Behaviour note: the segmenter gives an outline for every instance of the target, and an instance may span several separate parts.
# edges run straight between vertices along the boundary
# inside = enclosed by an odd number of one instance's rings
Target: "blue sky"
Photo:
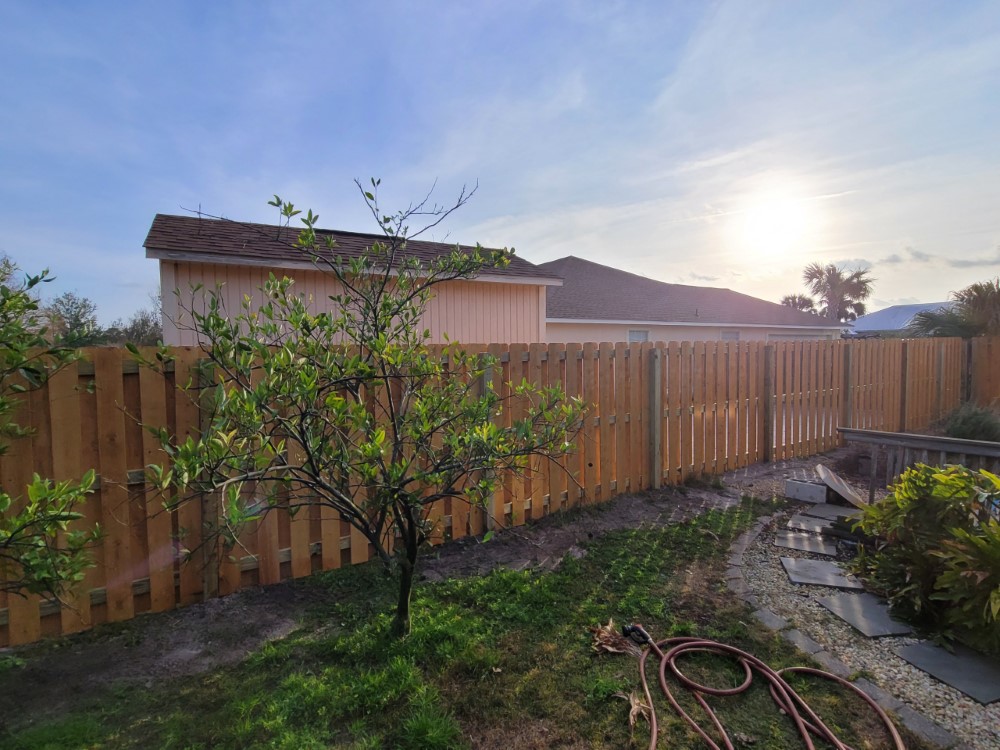
[[[877,280],[871,306],[945,299],[951,290],[1000,274],[1000,3],[556,2],[305,3],[301,2],[2,2],[0,16],[0,248],[28,271],[48,266],[58,278],[48,292],[76,291],[95,300],[104,323],[146,304],[157,283],[156,263],[145,259],[142,243],[154,214],[197,209],[239,220],[274,221],[267,201],[274,193],[319,213],[323,227],[375,232],[352,180],[380,176],[384,205],[400,207],[437,182],[436,196],[445,203],[466,184],[480,183],[478,193],[433,238],[511,247],[535,263],[571,254],[666,281],[723,286],[772,300],[801,289],[800,269],[814,260],[868,267]]]

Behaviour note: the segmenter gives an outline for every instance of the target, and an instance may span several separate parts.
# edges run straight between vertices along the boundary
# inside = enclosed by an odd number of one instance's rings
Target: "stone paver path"
[[[952,652],[928,642],[921,642],[897,649],[896,653],[911,664],[985,705],[1000,700],[1000,664],[995,661],[962,646],[956,646]]]
[[[826,586],[837,588],[862,590],[863,586],[857,579],[846,573],[837,563],[825,561],[788,557],[781,557],[781,562],[792,583]]]
[[[836,545],[819,535],[788,530],[777,530],[774,543],[775,546],[829,556],[836,556]]]
[[[857,514],[858,510],[841,506],[823,503],[810,506],[801,511],[801,515],[833,521],[834,520],[843,519]]]
[[[820,604],[868,637],[877,637],[908,634],[912,632],[911,627],[891,617],[888,606],[879,598],[866,592],[858,594],[842,593],[819,599]]]
[[[803,531],[821,534],[825,534],[833,532],[832,523],[829,519],[824,519],[798,514],[790,518],[787,523],[787,528],[791,530]]]
[[[879,598],[863,591],[863,585],[836,562],[783,556],[779,559],[792,583],[825,586],[853,591],[837,593],[817,600],[822,606],[866,636],[872,638],[913,633],[912,628],[892,617],[886,604]],[[949,651],[925,640],[899,649],[895,652],[907,662],[985,705],[1000,700],[1000,663],[961,646]],[[836,538],[845,535],[832,526],[837,521],[851,516],[857,510],[837,505],[820,503],[805,508],[788,520],[786,530],[776,530],[774,545],[781,548],[831,556],[836,554]]]

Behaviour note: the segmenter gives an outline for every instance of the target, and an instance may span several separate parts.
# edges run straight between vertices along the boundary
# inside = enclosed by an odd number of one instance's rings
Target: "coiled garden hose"
[[[851,691],[865,701],[880,719],[897,750],[906,750],[903,740],[890,718],[874,700],[852,683],[826,671],[805,667],[793,667],[775,670],[749,653],[723,643],[691,637],[677,637],[654,641],[641,625],[633,624],[622,627],[622,635],[646,646],[640,657],[640,677],[650,715],[650,750],[656,750],[658,739],[657,718],[645,672],[646,660],[652,652],[659,658],[659,681],[663,694],[676,712],[704,741],[711,750],[736,750],[723,725],[703,696],[734,696],[750,688],[755,672],[767,681],[772,698],[780,711],[787,715],[794,724],[806,748],[815,750],[813,736],[827,743],[837,750],[853,750],[837,738],[833,732],[790,686],[783,676],[793,674],[811,675],[832,681]],[[740,686],[726,689],[700,685],[684,675],[677,665],[679,656],[696,652],[709,653],[735,658],[746,674]],[[667,675],[668,668],[676,680],[691,692],[722,740],[721,746],[681,707],[668,682]]]

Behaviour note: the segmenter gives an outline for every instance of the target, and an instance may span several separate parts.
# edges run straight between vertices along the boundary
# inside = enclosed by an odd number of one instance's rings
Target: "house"
[[[220,284],[222,299],[228,310],[239,311],[245,294],[263,301],[259,289],[272,273],[294,278],[298,289],[312,296],[317,311],[331,304],[328,298],[338,292],[338,283],[330,275],[317,270],[310,260],[292,246],[297,234],[296,229],[196,217],[156,214],[144,244],[147,257],[159,261],[163,304],[164,342],[169,345],[197,345],[197,336],[185,318],[184,307],[189,307],[195,285],[211,290]],[[427,309],[422,323],[431,333],[431,341],[441,343],[445,337],[467,343],[544,342],[546,289],[561,284],[558,275],[514,255],[506,268],[490,270],[473,280],[455,280],[439,286]],[[316,230],[321,237],[331,236],[336,242],[339,257],[357,257],[383,236],[339,231]],[[454,251],[454,244],[423,241],[408,241],[406,252],[426,261]]]
[[[538,265],[538,268],[563,277],[563,286],[549,288],[546,300],[546,337],[549,342],[619,341],[648,341],[834,339],[840,337],[844,325],[821,317],[726,289],[665,283],[571,256]]]
[[[952,307],[953,302],[934,302],[913,304],[895,305],[857,318],[853,323],[853,333],[859,335],[890,334],[900,334],[908,327],[918,313],[923,312],[934,312]]]

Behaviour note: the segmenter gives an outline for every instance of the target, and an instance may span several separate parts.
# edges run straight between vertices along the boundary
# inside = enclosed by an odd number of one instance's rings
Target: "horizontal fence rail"
[[[841,444],[838,427],[892,431],[921,430],[958,406],[968,394],[985,403],[1000,395],[999,365],[983,366],[978,358],[1000,356],[1000,344],[976,341],[970,348],[959,339],[832,341],[531,344],[468,346],[466,350],[489,352],[500,362],[490,375],[501,393],[510,394],[510,383],[558,384],[590,406],[572,453],[556,467],[537,465],[524,476],[505,480],[484,510],[450,499],[436,504],[431,515],[437,526],[433,541],[481,534],[495,525],[518,525],[567,507],[604,501],[621,492],[634,492],[714,475],[758,463],[815,455]],[[16,441],[0,460],[0,487],[20,497],[34,472],[56,479],[77,479],[90,467],[99,473],[98,489],[85,501],[83,526],[100,523],[103,535],[83,582],[60,603],[38,596],[0,595],[0,645],[28,643],[45,636],[77,632],[102,622],[127,620],[139,613],[163,611],[234,591],[370,560],[370,544],[351,526],[327,508],[309,507],[294,515],[272,512],[225,554],[201,542],[202,528],[219,512],[210,505],[187,504],[169,513],[143,475],[145,466],[167,460],[155,438],[141,424],[160,426],[181,437],[198,434],[201,416],[198,404],[176,389],[195,378],[203,352],[196,348],[174,348],[176,359],[165,375],[137,366],[123,349],[84,349],[84,359],[56,375],[45,387],[26,396],[20,419],[35,430],[33,438]]]

